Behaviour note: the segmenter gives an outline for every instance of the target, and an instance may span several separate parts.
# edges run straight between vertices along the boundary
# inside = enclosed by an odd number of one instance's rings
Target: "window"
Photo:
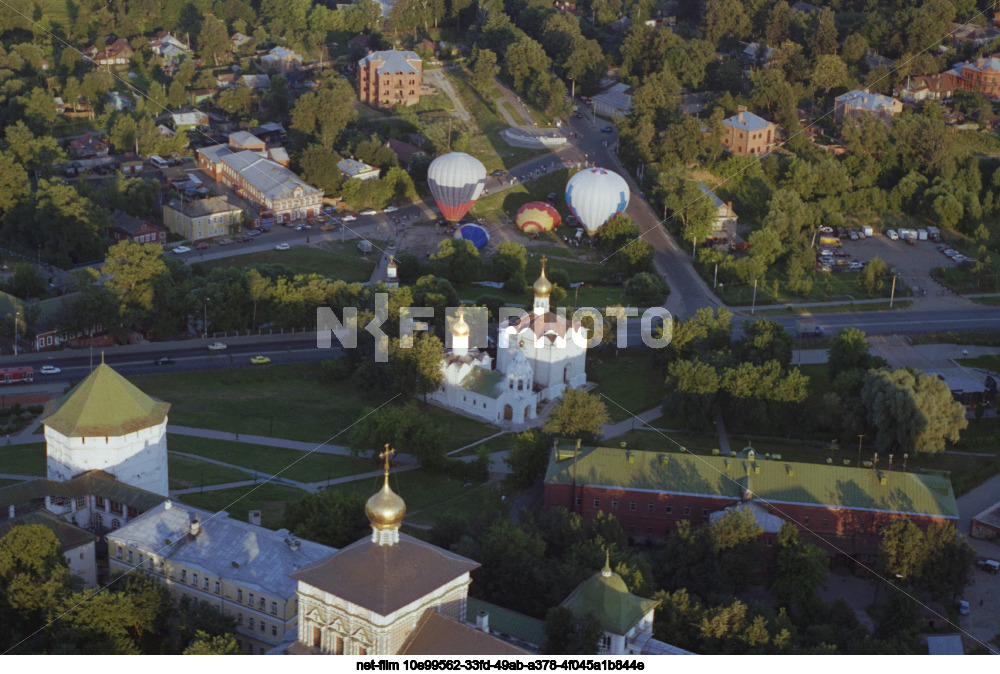
[[[242,603],[243,601],[243,593],[242,589],[238,589],[237,592],[237,602]]]
[[[671,515],[673,510],[672,505],[667,505],[666,508],[666,513]]]
[[[810,520],[809,516],[804,516],[803,521],[804,525],[809,525]]]
[[[273,615],[277,615],[277,603],[272,601],[271,604],[271,608],[270,613]]]
[[[684,514],[685,516],[689,516],[691,511],[690,507],[685,507],[684,510]]]
[[[127,562],[131,564],[133,561],[133,553],[130,549],[127,552]]]
[[[186,570],[181,570],[181,573],[180,578],[181,582],[187,582],[187,574]]]
[[[635,501],[630,501],[629,507],[629,511],[631,512],[635,512],[637,507],[637,505]]]
[[[252,654],[253,650],[253,646],[252,642],[247,644],[248,648],[248,652]]]
[[[260,597],[259,602],[259,609],[262,611],[266,610],[265,609],[266,604],[266,600],[264,597]]]
[[[221,595],[221,585],[219,581],[215,581],[215,594],[219,595],[220,593]]]
[[[205,576],[203,584],[203,589],[208,591],[209,587],[209,578]]]
[[[254,618],[250,617],[252,618],[248,618],[247,624],[249,629],[253,629],[255,625],[253,624],[255,623]]]
[[[578,508],[579,507],[582,505],[582,498],[580,497],[576,497],[575,500],[575,504]]]
[[[192,574],[192,583],[196,588],[198,585],[198,574]]]
[[[367,649],[363,646],[359,645],[358,650],[358,655],[362,656],[367,655]]]
[[[702,511],[702,516],[704,517],[708,517],[709,513],[708,508],[703,508]]]
[[[599,508],[600,506],[600,500],[595,498],[593,502],[594,508]]]
[[[138,565],[141,566],[144,562],[144,556],[141,552],[138,555]]]
[[[115,501],[111,500],[109,503],[110,512],[118,514],[123,514],[123,507],[122,503]]]
[[[81,509],[86,507],[86,497],[84,496],[80,496],[82,497],[77,497],[76,502],[76,507],[77,509]]]
[[[123,557],[123,550],[122,546],[118,545],[117,547],[116,554],[116,558],[118,559],[122,559]]]
[[[631,536],[635,534],[635,526],[631,524],[628,528],[628,534]]]
[[[112,531],[117,530],[120,526],[120,522],[118,519],[114,519],[113,518],[111,527]]]
[[[651,535],[652,533],[652,528],[651,526],[647,526],[646,529],[646,535]]]
[[[248,593],[248,602],[247,602],[250,607],[253,608],[254,604],[254,594],[252,593]]]
[[[651,513],[654,512],[655,506],[653,503],[649,503],[647,507],[649,512]]]
[[[822,523],[823,527],[828,527],[829,523],[829,522],[828,518],[823,518]]]
[[[260,626],[260,632],[265,632],[266,628],[265,623],[262,619],[259,624]]]
[[[238,613],[237,616],[237,620],[236,618],[237,625],[242,625],[243,623],[243,617],[242,613]]]
[[[342,637],[338,636],[334,638],[334,655],[344,655],[344,642]]]
[[[772,547],[773,545],[773,539],[769,538],[767,539],[766,540],[766,546],[768,547]]]
[[[271,631],[272,636],[277,636],[277,626],[276,624],[272,624]]]
[[[602,638],[602,646],[601,646],[603,650],[610,650],[611,646],[611,637],[605,634]]]
[[[612,510],[616,510],[618,507],[618,501],[616,500],[612,500],[611,505]]]

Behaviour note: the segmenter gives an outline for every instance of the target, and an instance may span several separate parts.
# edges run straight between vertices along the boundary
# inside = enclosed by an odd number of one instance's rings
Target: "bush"
[[[395,256],[398,267],[398,273],[400,282],[404,284],[409,284],[415,281],[420,275],[420,264],[419,259],[413,252],[402,252]]]
[[[320,377],[323,381],[332,382],[342,381],[350,377],[353,373],[353,368],[347,358],[334,358],[320,362]]]
[[[44,406],[39,404],[40,405],[32,405],[27,408],[29,412],[35,415],[41,414],[44,410]]]

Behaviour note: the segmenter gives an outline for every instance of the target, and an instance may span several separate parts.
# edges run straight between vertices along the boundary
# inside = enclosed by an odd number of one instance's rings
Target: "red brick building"
[[[359,100],[377,108],[390,108],[396,105],[412,105],[419,101],[422,82],[422,61],[418,55],[411,51],[388,50],[370,53],[358,62]]]
[[[165,245],[167,238],[167,230],[163,227],[149,222],[143,219],[116,210],[112,215],[112,224],[107,229],[108,236],[115,241],[129,240],[138,243],[156,243],[160,245]]]
[[[1000,98],[1000,59],[991,57],[969,62],[956,64],[947,74],[954,76],[957,88],[962,90],[981,93],[984,97],[995,100]]]
[[[753,455],[729,457],[591,447],[575,450],[570,443],[553,448],[544,484],[544,509],[564,507],[590,521],[600,512],[615,515],[630,538],[660,542],[667,538],[682,520],[697,526],[712,521],[712,514],[740,504],[753,505],[768,539],[776,530],[760,520],[774,516],[793,523],[816,536],[806,535],[806,540],[823,546],[839,563],[850,563],[848,556],[866,563],[873,562],[878,551],[879,529],[896,518],[907,517],[923,529],[933,522],[957,524],[958,512],[950,480],[939,475],[782,461],[776,454],[768,460]]]

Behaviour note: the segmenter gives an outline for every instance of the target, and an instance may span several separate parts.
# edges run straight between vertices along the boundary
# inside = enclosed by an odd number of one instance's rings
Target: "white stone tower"
[[[90,470],[102,470],[115,476],[118,481],[168,497],[168,467],[166,437],[167,415],[170,405],[148,396],[103,362],[103,361],[90,375],[59,400],[49,402],[42,418],[47,448],[47,477],[52,480],[65,481]]]

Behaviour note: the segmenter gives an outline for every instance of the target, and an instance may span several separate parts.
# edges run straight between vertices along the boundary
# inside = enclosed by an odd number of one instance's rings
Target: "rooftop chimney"
[[[164,503],[164,510],[170,510],[172,507],[172,503],[170,499],[167,499]]]
[[[477,611],[476,621],[476,625],[478,629],[486,633],[489,633],[489,617],[487,612],[483,610]]]
[[[248,522],[253,525],[261,526],[261,510],[249,510],[248,513]]]
[[[201,526],[199,520],[195,519],[191,521],[190,528],[190,534],[192,537],[196,537],[200,534]]]

